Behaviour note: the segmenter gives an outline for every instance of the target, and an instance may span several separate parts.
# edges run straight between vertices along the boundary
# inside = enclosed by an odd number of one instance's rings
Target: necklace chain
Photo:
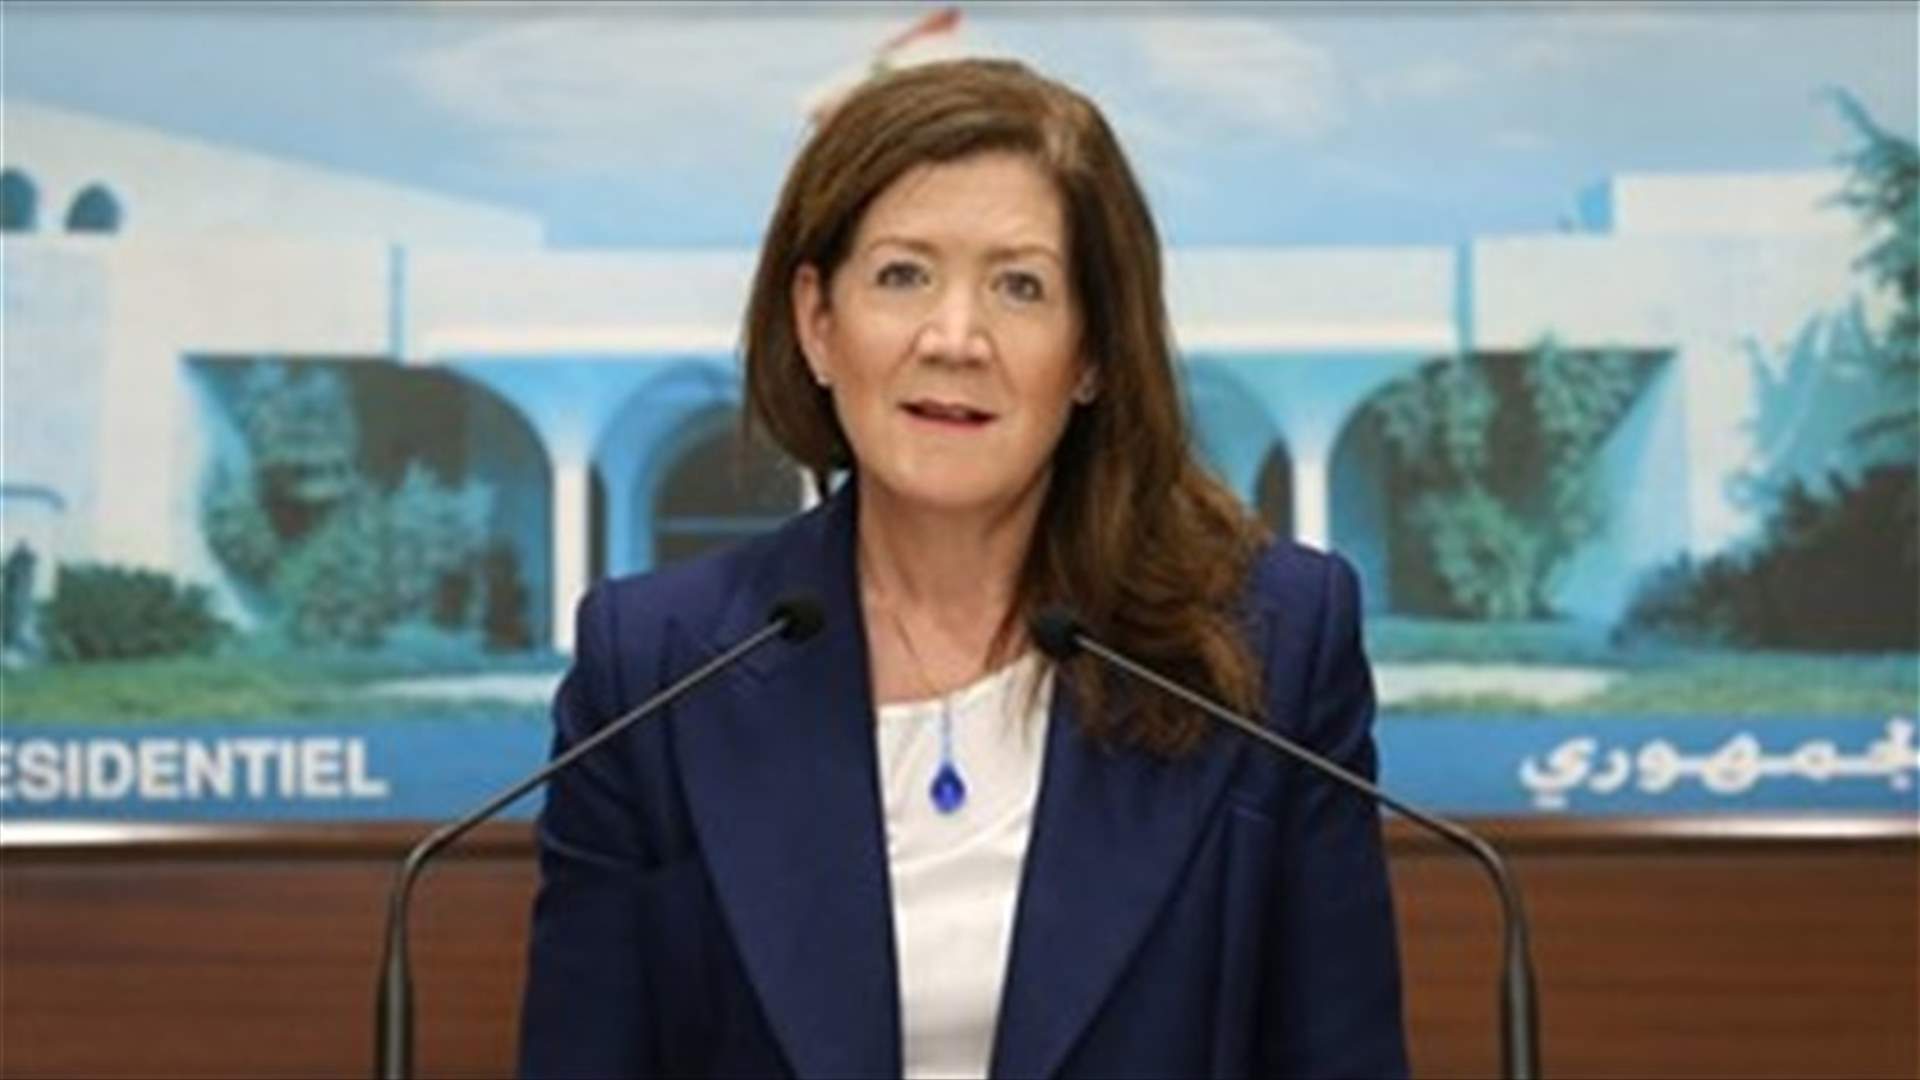
[[[904,622],[897,609],[890,608],[888,614],[925,691],[937,698],[940,710],[940,763],[928,792],[935,807],[941,814],[951,814],[964,804],[967,792],[965,782],[960,773],[953,752],[952,693],[939,694],[905,627]]]
[[[939,693],[915,647],[905,627],[904,622],[897,609],[889,608],[889,615],[896,631],[906,651],[917,676],[927,694],[940,702],[944,711],[947,707],[950,694]]]

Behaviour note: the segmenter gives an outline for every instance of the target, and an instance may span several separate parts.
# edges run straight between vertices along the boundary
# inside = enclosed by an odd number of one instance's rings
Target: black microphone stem
[[[475,811],[430,833],[410,850],[396,874],[389,896],[384,954],[377,1006],[377,1076],[384,1080],[407,1080],[412,1074],[412,1002],[408,939],[408,911],[413,884],[428,860],[475,827],[638,720],[776,636],[787,633],[796,620],[790,613],[775,620],[549,761],[545,767],[496,794]]]
[[[1410,819],[1439,834],[1477,860],[1494,879],[1504,914],[1503,966],[1500,991],[1503,1075],[1511,1080],[1535,1080],[1539,1075],[1538,1018],[1527,925],[1520,892],[1501,856],[1487,841],[1461,826],[1412,807],[1345,768],[1254,723],[1075,630],[1073,643],[1099,658],[1230,725],[1246,735],[1336,777]]]

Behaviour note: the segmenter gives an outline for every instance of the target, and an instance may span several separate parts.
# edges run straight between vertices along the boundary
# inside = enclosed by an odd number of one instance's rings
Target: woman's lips
[[[994,414],[965,404],[930,400],[918,400],[905,403],[900,407],[915,419],[948,427],[965,429],[982,427],[996,419]]]

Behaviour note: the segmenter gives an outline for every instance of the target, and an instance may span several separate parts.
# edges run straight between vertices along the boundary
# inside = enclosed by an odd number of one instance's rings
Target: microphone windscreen
[[[822,606],[813,594],[806,592],[797,592],[782,596],[774,605],[769,616],[769,622],[784,621],[785,627],[781,635],[784,639],[795,642],[805,641],[819,632],[824,624],[824,614]]]
[[[1029,631],[1035,643],[1048,656],[1056,661],[1067,660],[1079,651],[1079,636],[1083,630],[1072,608],[1055,604],[1037,612],[1029,619]]]

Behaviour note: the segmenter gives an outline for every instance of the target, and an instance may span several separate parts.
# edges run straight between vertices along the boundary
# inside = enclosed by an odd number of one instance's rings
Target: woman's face
[[[1081,350],[1081,314],[1071,287],[1063,207],[1052,182],[1028,157],[1005,153],[988,153],[907,171],[875,199],[856,228],[848,256],[826,282],[812,265],[801,268],[792,284],[795,318],[804,352],[816,378],[826,382],[864,484],[910,504],[941,510],[1003,510],[1037,495],[1076,400],[1089,400],[1094,386]]]

